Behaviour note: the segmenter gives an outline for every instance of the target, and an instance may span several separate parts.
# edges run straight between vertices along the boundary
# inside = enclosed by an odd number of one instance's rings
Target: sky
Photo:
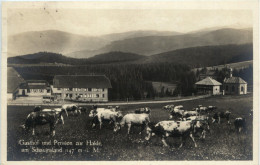
[[[168,9],[164,10],[150,9],[123,9],[125,10],[119,9],[48,9],[44,8],[38,9],[21,9],[8,9],[7,14],[7,29],[8,35],[12,35],[24,32],[31,31],[54,30],[66,31],[71,33],[89,36],[98,36],[106,34],[140,30],[174,31],[186,33],[185,32],[195,31],[206,28],[231,26],[237,28],[241,28],[252,27],[252,13],[248,10],[178,10]]]

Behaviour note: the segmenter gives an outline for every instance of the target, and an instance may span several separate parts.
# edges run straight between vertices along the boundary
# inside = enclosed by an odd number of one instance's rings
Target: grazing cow
[[[183,105],[177,105],[179,106],[175,106],[174,109],[183,110]]]
[[[208,110],[211,111],[216,110],[218,108],[215,106],[208,106]]]
[[[197,116],[199,115],[199,113],[195,111],[186,111],[183,113],[183,117]]]
[[[188,138],[186,137],[190,137],[194,143],[195,147],[197,147],[197,145],[194,139],[193,134],[193,123],[190,121],[161,121],[155,125],[151,125],[151,126],[147,128],[147,137],[144,139],[149,140],[150,140],[151,136],[152,136],[156,135],[160,137],[164,146],[168,146],[168,144],[166,142],[166,138],[169,137],[181,137],[181,144],[179,147],[180,149],[183,145],[183,142]]]
[[[199,106],[199,111],[202,112],[207,112],[208,111],[208,107],[205,107],[201,106],[200,108]]]
[[[95,117],[97,113],[103,111],[108,110],[110,109],[102,108],[98,108],[91,110],[89,114],[89,117]]]
[[[174,105],[165,105],[165,107],[164,105],[162,109],[167,110],[172,110],[174,107]]]
[[[212,123],[216,123],[215,122],[220,124],[220,120],[221,118],[225,118],[227,121],[229,125],[230,123],[230,116],[231,112],[229,111],[225,111],[227,112],[219,112],[214,114],[212,118]]]
[[[64,104],[64,106],[63,104],[61,108],[67,110],[67,112],[72,112],[73,114],[74,115],[79,113],[80,115],[81,113],[81,111],[79,110],[77,105],[75,104]]]
[[[137,114],[141,114],[143,113],[150,114],[151,113],[151,109],[148,107],[143,107],[145,108],[140,108],[135,110],[136,115]]]
[[[185,122],[186,121],[192,120],[190,121],[197,120],[201,120],[208,121],[209,119],[210,118],[206,115],[201,115],[199,116],[192,116],[185,118],[183,118]]]
[[[123,116],[121,112],[120,111],[116,112],[108,110],[103,110],[105,111],[101,111],[97,113],[94,117],[92,121],[92,127],[93,129],[98,122],[100,126],[100,130],[102,127],[103,121],[109,121],[109,123],[114,123],[115,126]]]
[[[45,112],[53,112],[53,111],[58,115],[60,113],[62,114],[59,116],[60,118],[59,117],[56,124],[60,121],[61,121],[63,125],[64,123],[64,119],[62,115],[63,112],[65,112],[68,117],[68,115],[67,110],[60,108],[57,108],[53,109],[44,109],[40,111]]]
[[[52,136],[55,136],[55,129],[57,122],[58,119],[60,119],[61,114],[64,110],[60,111],[62,112],[57,113],[53,110],[54,111],[42,112],[44,111],[32,112],[27,116],[27,118],[24,124],[20,126],[27,131],[31,128],[32,128],[32,135],[35,135],[35,126],[38,125],[42,125],[49,124],[50,126],[50,131]]]
[[[169,119],[173,119],[174,116],[178,118],[181,117],[182,118],[185,111],[183,110],[175,109],[170,112],[170,116]]]
[[[241,133],[243,129],[245,132],[246,130],[246,119],[244,118],[238,117],[240,118],[236,118],[234,122],[236,132],[239,133]]]
[[[187,118],[183,118],[183,121],[190,121],[194,122],[195,125],[194,130],[195,128],[194,132],[198,132],[201,131],[201,137],[199,138],[202,138],[202,136],[205,140],[206,130],[210,131],[208,130],[210,130],[209,123],[209,117],[205,115],[200,115],[202,116],[191,116]]]
[[[144,129],[148,127],[148,123],[150,123],[150,121],[149,114],[144,113],[140,114],[130,113],[132,114],[128,114],[123,117],[119,124],[115,125],[114,133],[115,132],[116,132],[120,130],[126,125],[128,126],[128,134],[130,134],[131,126],[133,125],[137,125],[142,127],[142,128],[139,134],[141,134]]]

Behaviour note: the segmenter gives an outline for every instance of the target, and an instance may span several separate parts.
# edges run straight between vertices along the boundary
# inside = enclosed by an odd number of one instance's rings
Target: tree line
[[[129,100],[152,99],[158,95],[154,89],[152,83],[154,81],[165,82],[169,82],[177,84],[177,87],[173,94],[167,92],[167,96],[186,95],[191,95],[195,90],[194,85],[196,81],[196,75],[191,70],[188,66],[179,64],[161,63],[156,63],[152,64],[105,64],[95,65],[73,66],[39,66],[17,67],[15,68],[22,77],[26,80],[36,79],[41,80],[47,80],[51,84],[53,84],[53,77],[56,75],[103,75],[107,76],[110,80],[113,89],[109,89],[109,100]]]

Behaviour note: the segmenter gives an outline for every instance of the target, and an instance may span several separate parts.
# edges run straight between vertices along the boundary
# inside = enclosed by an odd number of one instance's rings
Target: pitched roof
[[[246,84],[248,83],[241,78],[239,77],[229,77],[231,78],[226,78],[224,79],[224,83],[231,83],[242,84]]]
[[[47,81],[43,80],[27,80],[26,83],[22,83],[20,86],[21,89],[47,89],[47,88],[49,85]]]
[[[21,83],[20,89],[47,89],[47,85],[29,85],[25,83],[23,83],[22,85]]]
[[[112,88],[110,81],[106,76],[102,75],[56,75],[54,78],[53,82],[53,86],[56,88]]]
[[[223,85],[221,83],[215,80],[210,77],[208,77],[194,84],[199,85],[203,85],[216,86]]]
[[[9,93],[13,93],[18,87],[21,83],[25,82],[24,80],[18,72],[12,67],[8,67],[7,70],[7,92]]]

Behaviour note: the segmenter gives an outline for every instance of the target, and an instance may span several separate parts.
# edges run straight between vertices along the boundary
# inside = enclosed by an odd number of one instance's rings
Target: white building
[[[198,95],[199,94],[208,94],[217,95],[221,94],[220,91],[220,86],[223,85],[219,82],[215,80],[210,77],[208,77],[204,79],[196,83],[195,83]]]

